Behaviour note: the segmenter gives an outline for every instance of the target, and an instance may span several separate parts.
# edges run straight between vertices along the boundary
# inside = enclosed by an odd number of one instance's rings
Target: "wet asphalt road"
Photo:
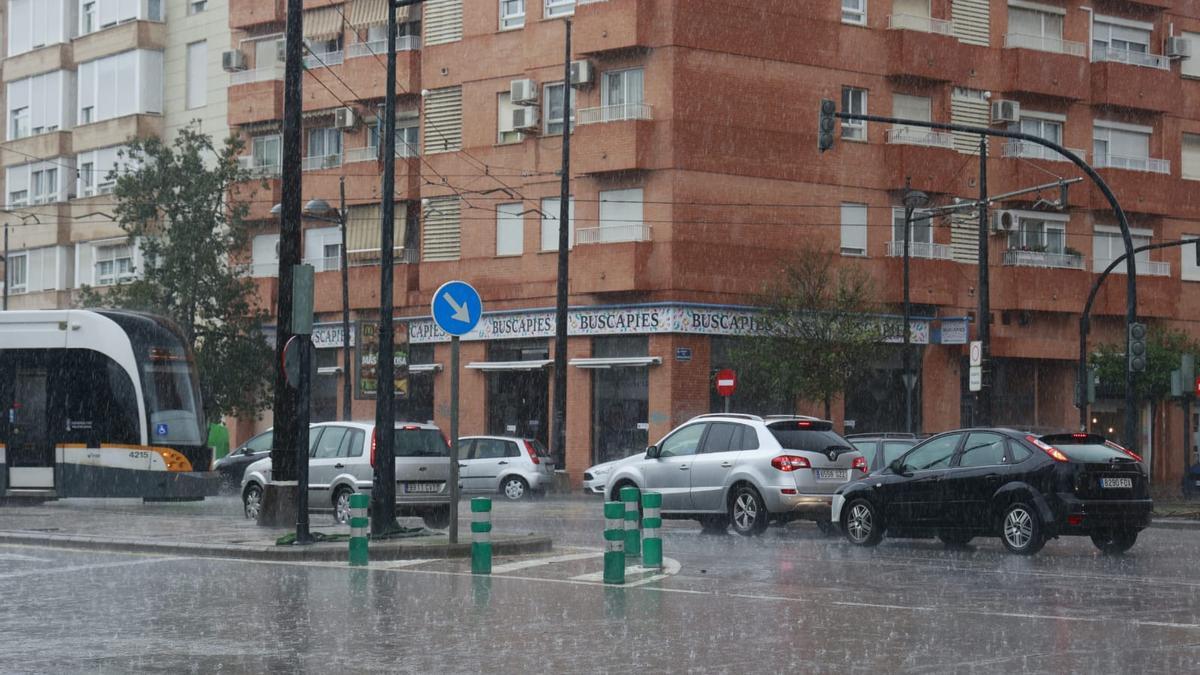
[[[948,550],[936,541],[887,541],[874,550],[857,549],[802,522],[753,539],[704,535],[690,522],[667,522],[664,553],[680,566],[666,579],[631,574],[627,588],[606,588],[592,580],[602,567],[600,501],[550,500],[518,505],[496,504],[496,531],[549,533],[555,537],[554,553],[496,561],[498,575],[474,579],[465,560],[406,561],[353,570],[340,565],[267,563],[0,546],[0,671],[28,673],[95,672],[635,672],[976,672],[1193,673],[1200,662],[1200,530],[1147,530],[1133,551],[1122,557],[1102,557],[1085,538],[1054,540],[1035,558],[1011,557],[995,540],[979,540],[964,550]],[[237,503],[217,499],[210,508],[235,515]]]

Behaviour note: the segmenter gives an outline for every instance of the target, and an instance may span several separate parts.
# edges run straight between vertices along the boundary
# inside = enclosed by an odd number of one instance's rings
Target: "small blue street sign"
[[[479,322],[482,312],[482,303],[479,293],[469,284],[463,281],[454,280],[445,283],[436,291],[431,303],[431,314],[436,324],[447,333],[454,336],[461,336],[473,330]]]
[[[687,347],[677,347],[675,355],[676,360],[682,362],[688,362],[692,360],[692,349]]]
[[[160,423],[156,425],[155,431],[156,435],[160,436],[164,436],[168,435],[169,428],[167,423]]]

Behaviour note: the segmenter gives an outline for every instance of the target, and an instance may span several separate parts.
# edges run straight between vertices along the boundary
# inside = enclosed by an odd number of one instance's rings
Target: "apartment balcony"
[[[574,151],[573,168],[581,174],[594,174],[650,168],[650,155],[653,129],[652,108],[647,104],[625,104],[581,109],[576,114],[577,124],[572,145]]]
[[[949,260],[953,258],[951,246],[935,243],[914,241],[909,243],[909,258]],[[887,257],[903,257],[904,251],[904,241],[887,241],[886,252]]]
[[[304,84],[304,107],[306,111],[339,107],[343,104],[324,87],[317,83],[314,78],[321,79],[343,99],[350,100],[347,88],[357,94],[360,100],[371,100],[382,99],[386,94],[386,78],[380,76],[386,62],[386,40],[365,43],[350,44],[340,57],[332,56],[324,62],[329,68],[329,73],[323,73],[319,64],[306,76]],[[421,90],[421,42],[419,36],[402,36],[397,38],[397,69],[396,82],[398,95],[418,95]],[[344,88],[338,79],[345,83]]]
[[[231,76],[230,88],[228,90],[228,106],[227,119],[230,126],[237,126],[281,119],[283,115],[283,70],[281,66],[235,72]]]
[[[1109,154],[1095,156],[1093,162],[1094,168],[1111,168],[1159,174],[1170,175],[1171,167],[1169,160],[1140,157],[1127,157]]]
[[[72,42],[73,58],[76,63],[82,63],[106,56],[122,53],[131,49],[165,50],[167,43],[166,23],[154,21],[138,20],[125,22],[74,38]]]
[[[576,246],[571,254],[572,273],[569,286],[572,293],[599,293],[632,291],[644,288],[649,279],[648,264],[653,245],[651,241],[651,226],[643,224],[633,224],[616,226],[576,229]]]
[[[1087,99],[1091,91],[1088,80],[1088,64],[1085,44],[1057,39],[1009,33],[1005,39],[1005,48],[1001,55],[1006,79],[1003,89],[1008,92],[1026,93],[1072,100]]]
[[[650,46],[650,38],[654,25],[656,3],[646,0],[578,0],[575,12],[572,40],[575,51],[580,54],[593,54],[646,48]]]
[[[955,192],[960,189],[967,189],[966,184],[961,184],[963,177],[958,170],[965,158],[954,150],[953,137],[951,133],[916,127],[895,127],[885,131],[884,163],[888,173],[887,184],[900,188],[910,178],[914,189],[935,193]]]
[[[1011,140],[1004,143],[1001,156],[1009,158],[1019,158],[1063,162],[1071,162],[1068,158],[1049,148],[1035,143],[1018,140]],[[1079,148],[1065,148],[1069,151],[1086,161],[1087,151]]]
[[[1130,212],[1157,215],[1170,215],[1195,202],[1193,185],[1169,175],[1170,163],[1165,160],[1138,158],[1123,158],[1110,155],[1093,157],[1092,164],[1116,197],[1125,211]],[[1084,184],[1088,200],[1087,208],[1111,213],[1111,206],[1100,190],[1088,180]]]
[[[1167,262],[1137,259],[1136,264],[1136,269],[1138,276],[1171,277],[1171,264]],[[1093,271],[1097,273],[1103,272],[1113,261],[1109,259],[1097,258],[1094,261]],[[1112,274],[1125,274],[1127,270],[1126,266],[1123,262],[1113,269]]]
[[[302,159],[302,171],[317,171],[336,168],[342,166],[342,154],[336,154],[317,156],[307,156]]]
[[[889,144],[908,145],[953,149],[954,145],[953,133],[928,129],[921,127],[894,127],[885,131],[885,142]]]
[[[67,157],[73,155],[72,133],[68,131],[54,131],[7,141],[0,145],[5,151],[3,165],[7,167],[31,162],[33,157]]]
[[[232,187],[230,191],[230,202],[247,202],[248,210],[244,218],[249,221],[264,221],[273,220],[277,217],[270,212],[271,208],[282,201],[282,180],[279,175],[257,177],[253,180],[238,184]]]
[[[1083,256],[1077,254],[1027,250],[1010,249],[1005,251],[1003,264],[1007,266],[1020,267],[1030,267],[1064,269],[1076,269],[1081,270],[1085,269]]]
[[[625,225],[613,225],[590,228],[580,228],[576,230],[577,245],[602,244],[625,242],[642,242],[651,240],[651,226],[642,223]]]
[[[323,52],[310,52],[303,57],[303,65],[306,70],[311,70],[339,65],[344,62],[345,54],[342,50],[337,51]]]
[[[348,149],[344,151],[344,158],[343,162],[346,164],[364,162],[379,162],[381,158],[378,147],[374,146],[369,146],[365,147]],[[419,157],[419,150],[416,146],[403,143],[396,143],[395,157],[400,160],[415,158]],[[399,168],[400,163],[396,164]]]
[[[960,42],[953,34],[953,22],[933,18],[893,13],[889,18],[886,38],[889,56],[885,75],[892,78],[911,78],[932,82],[959,82],[967,79],[972,61],[967,51],[969,47]]]
[[[10,82],[37,74],[51,72],[58,70],[75,70],[76,66],[73,56],[73,45],[69,42],[44,46],[21,54],[3,59],[3,80]]]
[[[286,5],[285,0],[229,0],[229,28],[244,30],[268,24],[282,24],[286,16]]]
[[[143,138],[151,136],[163,137],[164,133],[164,121],[162,115],[142,113],[129,115],[101,121],[75,127],[71,133],[71,143],[73,152],[78,153],[94,149],[118,145],[126,142],[131,138]]]
[[[1093,104],[1148,111],[1160,113],[1177,111],[1181,105],[1181,87],[1178,79],[1169,69],[1169,62],[1165,57],[1113,49],[1095,48],[1091,71],[1091,97]]]
[[[278,277],[279,271],[279,262],[258,262],[256,263],[239,263],[231,265],[231,270],[240,276],[246,276],[254,278],[263,278]]]
[[[350,44],[346,50],[346,59],[351,59],[364,57],[373,59],[385,60],[387,53],[387,43],[386,39]],[[396,50],[398,55],[405,52],[415,51],[421,49],[421,37],[416,35],[396,36]]]

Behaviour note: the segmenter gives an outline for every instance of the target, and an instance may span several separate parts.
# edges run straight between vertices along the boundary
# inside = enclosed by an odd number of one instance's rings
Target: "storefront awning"
[[[467,364],[466,368],[470,369],[481,370],[485,372],[538,370],[546,367],[554,362],[550,359],[542,360],[510,361],[496,361],[472,362]]]
[[[653,365],[659,365],[663,362],[661,357],[648,356],[646,357],[623,357],[601,358],[577,358],[569,360],[568,364],[578,368],[591,369],[601,369],[617,367],[647,367]]]
[[[430,373],[443,370],[443,365],[440,363],[430,363],[426,364],[409,364],[408,369],[410,373]]]

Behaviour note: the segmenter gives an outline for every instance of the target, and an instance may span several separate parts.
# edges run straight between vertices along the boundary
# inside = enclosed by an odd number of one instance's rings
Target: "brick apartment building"
[[[890,308],[901,303],[898,206],[906,179],[940,205],[979,194],[975,139],[878,124],[842,125],[834,152],[817,154],[817,100],[832,97],[845,109],[911,118],[1009,126],[1063,142],[1097,166],[1129,212],[1137,244],[1200,234],[1200,99],[1200,5],[1182,0],[1009,0],[428,0],[402,13],[398,74],[397,201],[395,297],[410,340],[410,377],[399,415],[449,424],[449,344],[427,318],[431,295],[447,279],[466,279],[482,292],[487,312],[478,332],[463,339],[462,432],[520,433],[548,439],[560,154],[563,124],[573,124],[567,471],[577,481],[588,464],[642,448],[691,415],[715,409],[710,373],[731,363],[731,345],[752,326],[754,298],[801,244],[816,245],[874,275]],[[1046,208],[1041,194],[996,204],[1010,230],[991,233],[994,421],[1036,427],[1074,426],[1071,399],[1078,313],[1096,270],[1120,253],[1112,216],[1096,189],[1084,184],[1071,189],[1068,210]],[[337,203],[340,181],[346,186],[350,307],[359,339],[377,319],[379,280],[379,119],[384,92],[385,0],[305,0],[303,198]],[[913,234],[914,333],[921,354],[917,392],[920,428],[933,432],[971,422],[972,397],[966,392],[965,343],[975,330],[978,227],[966,216],[918,222]],[[245,161],[267,184],[244,193],[262,230],[243,257],[267,307],[276,295],[278,226],[269,210],[280,198],[284,0],[228,0],[228,125],[248,143]],[[340,234],[335,223],[310,219],[305,224],[303,256],[317,268],[318,419],[337,416],[342,377],[354,377],[354,417],[372,417],[370,354],[356,344],[350,364],[340,356]],[[1190,254],[1170,249],[1139,260],[1140,314],[1153,324],[1197,333],[1200,271]],[[834,415],[863,429],[899,429],[903,387],[896,355],[849,394]],[[1022,144],[992,143],[988,182],[993,194],[1079,174],[1073,166]],[[1158,481],[1177,481],[1183,459],[1178,411],[1144,423]],[[1116,276],[1099,297],[1092,342],[1117,342],[1123,334],[1124,284]],[[565,96],[563,62],[564,18],[571,18],[580,83]],[[1092,410],[1095,427],[1120,434],[1120,401],[1101,399]],[[271,422],[242,423],[234,435],[243,438]],[[739,409],[762,409],[764,402],[734,400]],[[146,41],[140,20],[129,38]]]

